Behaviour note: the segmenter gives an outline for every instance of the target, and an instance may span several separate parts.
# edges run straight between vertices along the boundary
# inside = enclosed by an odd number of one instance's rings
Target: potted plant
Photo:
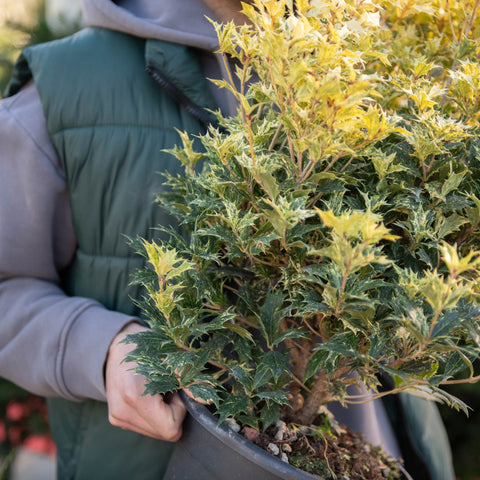
[[[480,141],[477,122],[480,116],[480,77],[477,9],[479,4],[417,0],[408,2],[351,0],[323,1],[266,0],[243,6],[250,23],[244,26],[217,26],[221,53],[236,64],[229,81],[216,82],[231,91],[239,103],[238,115],[228,119],[218,115],[219,125],[195,140],[182,133],[182,146],[171,151],[186,168],[182,177],[165,176],[172,191],[159,197],[161,204],[179,220],[189,237],[171,229],[169,242],[135,241],[150,266],[135,277],[148,293],[140,303],[151,330],[128,338],[138,346],[127,359],[138,363],[137,371],[146,377],[146,394],[167,394],[180,388],[209,405],[218,417],[217,424],[233,418],[247,437],[258,437],[285,421],[288,433],[303,440],[302,455],[287,454],[289,463],[328,478],[332,463],[322,470],[316,460],[304,465],[305,452],[315,443],[330,442],[339,433],[327,410],[332,400],[347,405],[401,392],[428,397],[466,411],[466,405],[439,388],[467,369],[471,375],[463,381],[476,382],[472,365],[479,352],[480,189]],[[348,387],[363,384],[369,392],[353,395]],[[383,470],[375,475],[394,478],[395,470]],[[380,379],[388,377],[392,384],[386,393]]]

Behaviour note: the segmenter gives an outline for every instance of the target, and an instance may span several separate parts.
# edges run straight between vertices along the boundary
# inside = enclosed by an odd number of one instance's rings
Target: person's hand
[[[131,370],[136,364],[122,362],[126,354],[135,348],[134,344],[119,343],[126,335],[145,330],[147,328],[135,323],[130,323],[114,339],[109,349],[106,365],[106,391],[109,414],[109,420],[112,425],[129,430],[157,439],[169,441],[178,441],[182,434],[182,424],[186,413],[186,409],[177,393],[170,397],[167,404],[161,395],[142,395],[145,389],[145,379]]]

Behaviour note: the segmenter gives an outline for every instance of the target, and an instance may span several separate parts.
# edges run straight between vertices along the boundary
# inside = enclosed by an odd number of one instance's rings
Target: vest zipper
[[[208,128],[211,126],[218,128],[219,127],[218,122],[211,117],[207,112],[191,100],[179,89],[162,73],[152,65],[146,65],[146,71],[171,97],[174,100],[185,108],[185,110],[197,119]]]

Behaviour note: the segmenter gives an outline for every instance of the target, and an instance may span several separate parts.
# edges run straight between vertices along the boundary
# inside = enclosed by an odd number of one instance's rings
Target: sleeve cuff
[[[67,334],[62,360],[63,381],[73,400],[79,400],[92,399],[102,401],[106,401],[104,374],[104,366],[110,344],[118,332],[131,322],[140,322],[140,320],[134,317],[105,309],[102,305],[95,304],[83,311],[71,325]]]

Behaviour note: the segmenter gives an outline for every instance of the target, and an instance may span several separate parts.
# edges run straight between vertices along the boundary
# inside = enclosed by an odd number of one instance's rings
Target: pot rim
[[[231,447],[242,456],[257,464],[264,469],[270,471],[277,473],[282,476],[285,480],[325,480],[317,475],[313,475],[285,462],[269,453],[260,447],[234,431],[223,423],[219,424],[215,416],[209,411],[205,405],[199,403],[191,398],[184,392],[179,391],[181,398],[192,417],[196,421],[223,443]]]

